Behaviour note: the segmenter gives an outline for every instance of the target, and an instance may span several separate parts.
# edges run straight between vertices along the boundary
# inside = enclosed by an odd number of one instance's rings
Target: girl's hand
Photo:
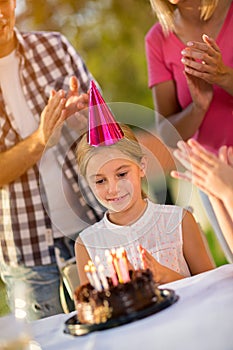
[[[153,277],[156,283],[161,284],[166,283],[180,279],[184,278],[184,277],[172,270],[162,265],[144,248],[140,245],[139,245],[138,249],[140,254],[143,267],[143,268],[147,269],[146,268],[150,269],[153,275]]]
[[[140,245],[139,247],[139,251],[141,258],[143,268],[146,269],[146,268],[150,269],[153,275],[155,282],[160,283],[163,266],[159,264],[153,256],[145,249]]]

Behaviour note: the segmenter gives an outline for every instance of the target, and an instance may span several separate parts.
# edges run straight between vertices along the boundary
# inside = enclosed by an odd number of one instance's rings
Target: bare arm
[[[70,88],[65,99],[65,92],[61,90],[57,92],[52,91],[47,105],[42,112],[39,126],[36,131],[19,143],[6,151],[0,153],[0,165],[1,169],[0,176],[0,187],[1,187],[15,180],[25,173],[29,169],[39,160],[40,160],[46,147],[52,147],[58,140],[60,129],[64,121],[68,118],[85,109],[88,105],[89,94],[79,94],[77,77],[73,76],[70,79]],[[83,122],[78,116],[74,126],[79,132],[86,124],[86,117]]]
[[[199,79],[191,81],[187,79],[187,82],[189,86],[193,101],[183,111],[178,102],[176,89],[174,81],[169,81],[158,84],[152,88],[152,91],[155,109],[158,113],[156,122],[158,131],[165,142],[169,140],[169,145],[175,147],[177,141],[181,138],[185,140],[193,136],[201,124],[212,99],[212,87]],[[168,124],[168,122],[175,128],[178,133],[178,137]],[[174,140],[171,140],[172,135]]]
[[[89,282],[85,272],[84,269],[85,265],[87,264],[89,260],[91,260],[86,248],[82,241],[80,237],[79,236],[77,240],[75,243],[75,252],[77,267],[81,285],[85,283]]]
[[[65,114],[63,111],[65,104],[64,93],[62,92],[53,93],[47,105],[42,112],[40,125],[35,132],[25,139],[6,151],[0,153],[0,165],[1,169],[0,176],[0,187],[1,187],[15,180],[23,174],[30,168],[40,159],[48,141],[55,130],[55,129],[60,127],[65,119]]]
[[[232,252],[233,252],[233,218],[232,214],[230,217],[229,212],[229,207],[226,208],[223,202],[215,197],[211,196],[209,196],[209,198],[217,218],[219,224],[221,228],[225,238]],[[232,205],[231,208],[232,210]]]
[[[209,270],[213,269],[215,267],[211,256],[208,247],[207,243],[201,231],[199,226],[195,220],[193,216],[189,211],[185,211],[182,223],[183,239],[183,250],[185,259],[189,267],[191,274],[193,275]]]
[[[198,225],[190,212],[186,211],[182,222],[183,240],[183,250],[185,259],[190,269],[191,275],[194,275],[214,268],[214,264],[209,252],[208,247],[203,237]],[[160,264],[150,253],[141,246],[139,248],[142,260],[145,268],[148,268],[152,271],[155,281],[160,284],[168,283],[177,280],[185,278],[184,276],[169,268],[165,266]]]

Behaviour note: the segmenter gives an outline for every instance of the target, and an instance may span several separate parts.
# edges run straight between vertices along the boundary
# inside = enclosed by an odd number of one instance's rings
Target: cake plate
[[[156,313],[170,306],[176,302],[180,298],[175,294],[174,290],[168,289],[160,289],[161,293],[161,299],[155,302],[148,307],[144,309],[120,317],[115,319],[111,319],[103,323],[95,324],[88,324],[80,323],[78,319],[78,315],[76,314],[70,318],[65,322],[65,327],[64,332],[71,335],[76,336],[80,336],[88,334],[95,331],[100,331],[123,325],[131,322],[136,321]]]

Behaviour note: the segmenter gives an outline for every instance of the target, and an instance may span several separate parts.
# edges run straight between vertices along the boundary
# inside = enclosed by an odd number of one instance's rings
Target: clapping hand
[[[47,147],[51,147],[56,144],[60,136],[60,131],[65,120],[67,116],[66,114],[65,105],[66,101],[65,96],[65,91],[61,90],[57,92],[52,89],[48,103],[45,107],[41,114],[41,118],[37,133],[39,134],[40,143]]]
[[[193,101],[198,108],[206,112],[208,109],[213,97],[213,84],[222,85],[225,74],[228,69],[224,64],[220,50],[214,39],[211,38],[204,34],[202,37],[204,42],[199,42],[191,41],[187,43],[187,47],[181,52],[182,56],[181,60],[184,65],[184,70],[189,88]]]
[[[66,99],[67,99],[65,107],[66,107],[67,117],[69,117],[77,112],[89,107],[88,106],[89,99],[89,95],[90,94],[86,93],[79,94],[78,83],[78,79],[74,76],[73,75],[70,79],[70,89],[67,94]]]
[[[233,180],[233,151],[232,147],[222,146],[219,151],[219,156],[217,156],[207,150],[196,141],[191,139],[186,143],[180,140],[177,145],[178,149],[174,151],[174,155],[187,170],[183,172],[172,171],[171,176],[175,178],[183,179],[193,183],[206,193],[220,199],[224,194],[224,189],[233,188],[232,182]]]
[[[89,102],[89,90],[87,93],[83,93],[79,95],[78,84],[77,78],[74,76],[70,78],[70,89],[68,93],[67,94],[67,99],[65,107],[66,107],[67,118],[67,122],[68,126],[75,130],[79,133],[81,133],[87,130],[87,114]]]
[[[204,34],[202,37],[203,42],[199,42],[191,41],[187,43],[187,47],[182,51],[182,61],[184,65],[185,72],[195,77],[200,78],[209,84],[213,85],[214,84],[221,85],[221,80],[222,80],[227,69],[223,61],[220,49],[216,43],[214,39]]]

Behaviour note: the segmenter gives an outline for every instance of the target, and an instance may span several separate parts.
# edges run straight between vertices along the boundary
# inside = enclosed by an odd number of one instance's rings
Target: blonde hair
[[[174,31],[175,26],[174,25],[174,21],[173,16],[174,12],[177,7],[177,5],[172,4],[167,1],[169,0],[150,0],[151,6],[157,17],[162,27],[165,34],[167,34],[172,31]],[[207,21],[213,14],[219,2],[219,0],[201,0],[200,14],[200,18],[205,21]]]
[[[124,134],[124,137],[113,145],[105,146],[106,145],[95,147],[91,145],[87,142],[87,133],[84,134],[78,144],[76,151],[76,157],[80,172],[82,176],[86,178],[87,174],[86,173],[88,163],[91,158],[96,154],[102,152],[100,151],[107,148],[111,149],[116,149],[120,151],[135,162],[140,166],[141,165],[141,161],[144,156],[142,150],[138,141],[130,127],[122,123],[120,126]],[[142,189],[142,198],[146,198],[147,196]]]

